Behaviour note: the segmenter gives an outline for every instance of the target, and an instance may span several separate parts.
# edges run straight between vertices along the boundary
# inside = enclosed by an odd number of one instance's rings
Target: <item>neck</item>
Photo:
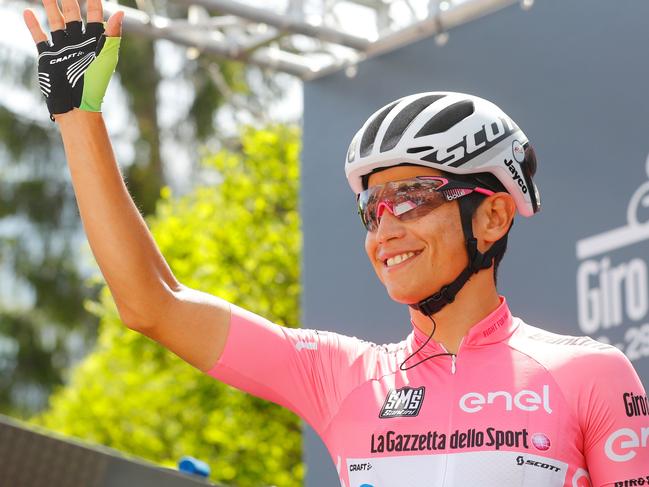
[[[432,316],[436,324],[433,339],[443,345],[445,349],[451,353],[457,353],[462,339],[472,327],[500,306],[500,299],[493,281],[493,276],[491,272],[481,271],[470,279],[458,293],[454,301]],[[425,334],[430,335],[433,330],[433,324],[430,318],[422,313],[409,307],[411,320],[415,326]]]

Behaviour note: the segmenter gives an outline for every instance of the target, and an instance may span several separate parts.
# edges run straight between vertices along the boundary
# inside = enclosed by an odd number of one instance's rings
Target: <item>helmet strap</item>
[[[411,307],[427,316],[430,316],[438,312],[446,306],[454,301],[457,294],[470,278],[474,274],[493,265],[494,258],[501,253],[505,249],[507,241],[507,234],[497,241],[483,254],[478,249],[477,240],[474,236],[472,226],[472,213],[469,204],[468,198],[461,198],[457,200],[459,202],[461,221],[466,244],[468,259],[468,265],[458,276],[455,280],[441,288],[440,290],[415,304],[410,304]]]

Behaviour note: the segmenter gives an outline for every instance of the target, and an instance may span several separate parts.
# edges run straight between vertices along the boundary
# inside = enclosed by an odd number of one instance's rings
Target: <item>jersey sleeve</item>
[[[634,483],[641,479],[645,482],[649,482],[649,406],[645,390],[631,363],[620,351],[611,347],[600,356],[589,361],[589,387],[587,399],[582,405],[587,408],[583,415],[584,441],[584,452],[593,487],[601,487],[607,485],[623,486],[632,485],[646,485]]]
[[[371,375],[371,364],[372,344],[355,338],[328,332],[305,329],[293,329],[280,326],[237,306],[232,306],[231,324],[225,348],[217,363],[207,373],[217,379],[238,389],[288,408],[303,418],[319,433],[323,431],[347,394]]]

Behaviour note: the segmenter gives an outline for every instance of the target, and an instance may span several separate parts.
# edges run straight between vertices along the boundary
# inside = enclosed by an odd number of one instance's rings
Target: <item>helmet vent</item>
[[[474,113],[475,109],[473,101],[469,100],[464,100],[455,103],[443,109],[429,120],[420,130],[415,137],[416,138],[445,132],[460,122]]]
[[[360,150],[360,156],[364,157],[370,154],[373,148],[375,138],[382,123],[394,106],[398,104],[400,100],[396,100],[384,108],[368,125],[362,136]]]
[[[408,148],[407,151],[408,154],[414,154],[426,151],[432,150],[435,148],[432,146],[419,146],[421,147],[416,147]]]
[[[428,107],[440,99],[447,95],[434,94],[436,95],[429,95],[419,98],[408,105],[400,111],[390,124],[385,134],[380,148],[380,152],[384,152],[394,148],[402,138],[405,132],[414,119],[423,111]]]

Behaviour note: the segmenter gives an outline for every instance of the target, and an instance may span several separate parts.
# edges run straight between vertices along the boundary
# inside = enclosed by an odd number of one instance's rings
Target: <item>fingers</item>
[[[33,11],[30,9],[26,9],[23,14],[24,21],[27,26],[34,41],[37,44],[41,42],[46,42],[48,39]]]
[[[79,5],[77,0],[61,0],[64,20],[66,24],[73,21],[81,21],[81,14]]]
[[[109,19],[107,23],[105,34],[108,37],[121,37],[122,24],[124,13],[123,11],[118,11],[112,15]]]
[[[81,15],[79,5],[77,0],[62,0],[63,12],[60,10],[56,0],[43,0],[50,28],[53,33],[53,41],[59,35],[64,35],[65,24],[70,22],[81,21]],[[44,42],[48,44],[48,37],[32,9],[25,9],[23,15],[24,21],[31,34],[32,38],[37,45]],[[105,35],[109,37],[120,37],[121,33],[124,14],[124,11],[118,11],[108,19]],[[88,14],[88,22],[94,22],[103,23],[103,9],[101,4],[101,0],[88,0],[87,4]]]
[[[45,8],[47,16],[50,29],[53,32],[65,29],[65,24],[63,15],[58,5],[57,0],[43,0],[43,4]]]
[[[94,22],[103,22],[103,10],[101,0],[87,0],[87,23]],[[73,0],[71,1],[77,1]]]

